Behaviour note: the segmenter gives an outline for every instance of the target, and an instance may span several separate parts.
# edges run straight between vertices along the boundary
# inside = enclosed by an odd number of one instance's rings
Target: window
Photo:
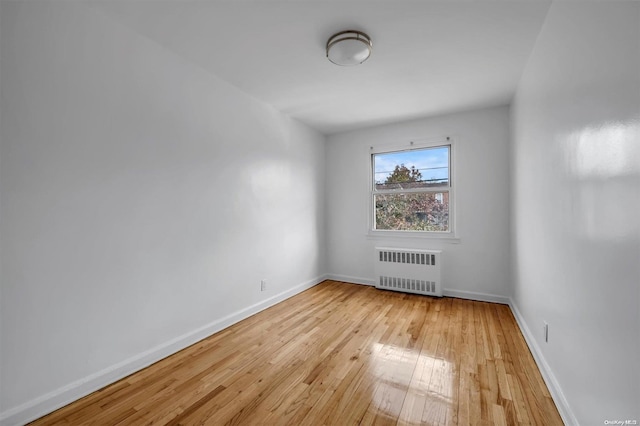
[[[373,211],[372,230],[377,231],[410,231],[434,234],[452,234],[451,215],[452,207],[451,156],[452,146],[448,137],[441,145],[415,146],[401,150],[372,150],[371,159],[373,181],[371,198]]]

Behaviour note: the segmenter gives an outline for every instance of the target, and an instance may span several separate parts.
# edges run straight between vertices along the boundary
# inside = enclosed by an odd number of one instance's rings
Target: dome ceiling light
[[[326,47],[326,57],[333,63],[342,66],[351,66],[360,64],[367,60],[370,56],[372,51],[372,43],[370,37],[366,34],[362,32],[353,30],[347,30],[335,34],[328,39]]]

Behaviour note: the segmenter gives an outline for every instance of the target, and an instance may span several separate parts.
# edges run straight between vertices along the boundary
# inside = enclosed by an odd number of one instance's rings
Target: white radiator
[[[441,268],[442,251],[438,250],[405,249],[399,248],[375,247],[376,254],[374,271],[376,278],[376,288],[390,290],[442,297]]]

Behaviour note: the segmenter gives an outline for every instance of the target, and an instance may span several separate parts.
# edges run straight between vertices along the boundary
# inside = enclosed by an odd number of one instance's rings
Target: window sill
[[[403,231],[378,231],[370,230],[366,235],[367,239],[377,240],[388,239],[406,239],[427,240],[440,241],[444,243],[455,244],[459,244],[462,240],[453,234],[445,233],[433,233],[435,234],[421,232]]]

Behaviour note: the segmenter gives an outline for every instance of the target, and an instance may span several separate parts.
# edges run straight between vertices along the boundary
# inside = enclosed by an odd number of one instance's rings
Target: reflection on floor
[[[418,414],[421,416],[426,407],[430,410],[440,413],[436,417],[446,417],[446,409],[453,404],[453,366],[449,361],[419,353],[415,350],[378,343],[374,343],[372,352],[373,370],[375,378],[379,383],[372,401],[378,411],[386,413],[389,417],[416,418]]]

